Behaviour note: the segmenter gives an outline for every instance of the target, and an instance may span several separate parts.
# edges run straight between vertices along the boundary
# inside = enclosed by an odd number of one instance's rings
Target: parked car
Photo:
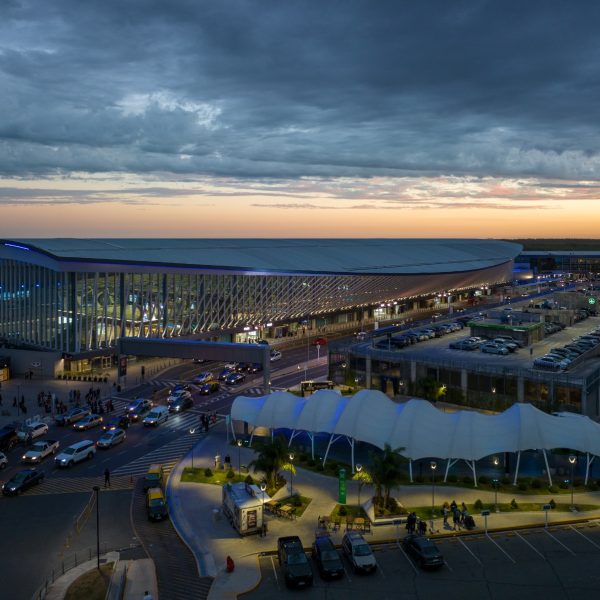
[[[377,563],[374,555],[369,545],[361,534],[355,531],[349,531],[343,536],[342,543],[342,549],[351,564],[353,568],[354,572],[359,572],[370,573],[375,571],[377,567]]]
[[[199,392],[202,395],[207,395],[211,394],[220,390],[220,385],[218,381],[213,380],[205,383],[200,387]]]
[[[5,469],[8,465],[8,460],[5,454],[1,452],[0,453],[0,468],[1,470]]]
[[[317,337],[312,341],[312,345],[315,346],[323,346],[327,344],[327,339],[324,337]]]
[[[152,426],[156,427],[162,423],[167,421],[169,417],[169,409],[165,406],[155,406],[151,410],[143,420],[142,422],[145,427]]]
[[[538,368],[552,370],[559,370],[564,369],[567,365],[562,364],[560,360],[556,358],[545,355],[537,358],[533,362],[534,368]]]
[[[507,348],[510,352],[514,352],[518,350],[519,349],[519,345],[515,342],[509,341],[503,338],[494,338],[492,341]]]
[[[228,385],[235,385],[242,382],[246,380],[246,375],[242,373],[231,373],[226,377],[225,382]]]
[[[59,447],[59,442],[54,440],[42,440],[34,443],[31,447],[22,457],[23,462],[28,462],[36,464],[41,462],[47,456],[55,454]]]
[[[0,431],[0,450],[4,451],[8,451],[12,449],[19,441],[19,439],[15,427],[10,425],[4,425]]]
[[[468,339],[463,340],[455,341],[449,343],[449,348],[452,349],[464,350],[468,351],[472,351],[476,350],[479,346],[479,344],[475,342]]]
[[[84,431],[100,425],[104,419],[100,415],[90,414],[79,421],[73,425],[73,429],[80,431]]]
[[[402,544],[407,554],[411,556],[421,568],[438,568],[443,567],[444,561],[442,554],[434,542],[424,536],[420,536],[413,534],[403,537]]]
[[[489,353],[501,355],[505,355],[509,354],[509,350],[505,346],[491,342],[481,345],[480,350],[485,353]]]
[[[271,350],[270,357],[270,362],[274,362],[279,360],[282,358],[282,354],[280,351],[276,350]]]
[[[166,519],[168,516],[167,504],[162,489],[159,487],[148,488],[146,495],[146,508],[148,519],[151,521],[160,521]]]
[[[188,408],[194,407],[193,400],[191,396],[182,396],[184,395],[178,397],[173,400],[168,400],[168,408],[169,412],[179,413],[184,411]]]
[[[286,583],[290,587],[303,587],[313,585],[313,573],[312,568],[303,548],[302,542],[298,536],[288,536],[278,538],[278,558]]]
[[[40,483],[44,480],[44,473],[35,469],[25,469],[18,472],[2,486],[2,492],[4,496],[17,495],[22,493],[31,487]]]
[[[96,446],[99,448],[107,449],[122,442],[126,439],[126,432],[122,429],[113,429],[103,434],[97,441]]]
[[[96,448],[94,442],[90,440],[82,440],[64,449],[60,454],[55,457],[55,465],[58,467],[71,467],[76,463],[86,460],[91,460],[94,456],[96,452]]]
[[[129,418],[126,414],[121,416],[117,416],[103,422],[102,427],[102,431],[111,431],[117,429],[128,429],[130,422]]]
[[[312,556],[318,568],[321,577],[325,579],[343,577],[344,573],[344,569],[341,558],[332,541],[329,535],[318,535],[315,540],[312,547]]]
[[[161,464],[153,464],[149,466],[149,467],[144,477],[142,486],[144,491],[146,491],[151,488],[158,487],[162,488],[164,481],[164,472]]]
[[[91,412],[88,408],[80,407],[73,407],[66,412],[60,415],[56,415],[55,420],[57,424],[63,426],[74,423],[78,421],[91,414]]]
[[[199,385],[211,380],[213,376],[211,372],[207,371],[203,371],[195,376],[192,380],[194,384]]]
[[[31,438],[31,440],[46,434],[48,432],[49,428],[46,423],[39,422],[24,427],[17,432],[18,439],[23,442]]]

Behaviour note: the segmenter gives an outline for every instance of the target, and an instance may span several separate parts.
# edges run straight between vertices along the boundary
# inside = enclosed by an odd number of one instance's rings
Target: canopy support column
[[[409,477],[410,483],[413,483],[413,476],[412,463],[412,459],[409,459]]]
[[[543,454],[546,468],[546,471],[548,476],[549,486],[552,486],[552,479],[548,462],[546,450],[544,449],[542,450]]]
[[[351,463],[352,473],[354,476],[355,472],[355,466],[354,447],[355,440],[352,438],[348,437],[346,438],[350,445],[351,449]]]
[[[254,434],[256,427],[253,427],[252,431],[248,445],[249,449],[251,447],[253,439]]]
[[[587,461],[586,468],[585,481],[585,485],[589,484],[588,483],[589,475],[591,468],[591,466],[596,456],[592,456],[590,459],[590,454],[586,452]]]
[[[448,458],[447,463],[446,470],[444,478],[444,483],[446,483],[450,468],[460,459],[454,459]]]
[[[314,433],[307,432],[308,435],[311,442],[311,456],[314,461]]]
[[[296,434],[296,430],[292,430],[292,432],[289,440],[288,447],[288,448],[291,447],[291,444]]]
[[[477,480],[476,467],[476,463],[474,459],[470,462],[472,462],[472,467],[474,482],[474,487],[477,488]]]
[[[322,462],[323,466],[325,466],[325,465],[330,448],[332,443],[338,440],[340,436],[335,437],[335,434],[331,434],[331,436],[328,444],[327,449]]]
[[[517,485],[518,474],[519,470],[520,463],[521,451],[518,451],[517,456],[517,460],[513,485]]]
[[[237,441],[235,430],[233,422],[233,419],[230,418],[230,422],[231,430],[234,442],[235,441]]]

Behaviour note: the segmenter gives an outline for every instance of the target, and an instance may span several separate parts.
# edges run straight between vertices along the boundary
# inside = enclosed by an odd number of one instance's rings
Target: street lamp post
[[[499,481],[497,478],[493,478],[493,483],[495,491],[495,512],[498,513],[499,511],[497,499],[498,487]],[[500,461],[498,457],[496,455],[493,459],[493,463],[495,468],[497,469],[499,465]]]
[[[241,452],[242,440],[240,439],[237,440],[238,452],[238,475],[241,475]]]
[[[358,486],[358,503],[359,509],[361,504],[360,499],[362,483],[361,479],[359,477]],[[360,473],[362,470],[362,464],[356,464],[355,468],[357,473]]]
[[[571,502],[570,511],[574,511],[575,507],[574,506],[574,484],[573,480],[574,470],[574,466],[578,458],[574,455],[570,455],[568,458],[570,465],[570,476],[571,498]]]
[[[195,428],[191,428],[190,427],[189,432],[192,437],[191,452],[191,462],[192,472],[194,469],[194,447],[193,434],[194,434],[196,430]]]
[[[97,569],[100,570],[100,548],[99,525],[99,490],[100,490],[99,486],[93,486],[93,489],[96,495],[96,521],[97,553]]]
[[[430,461],[430,467],[432,475],[432,501],[431,524],[431,528],[433,531],[433,522],[435,514],[435,472],[438,464],[434,461]]]
[[[291,467],[290,472],[290,497],[294,496],[293,495],[293,466],[294,454],[290,452],[289,457]]]

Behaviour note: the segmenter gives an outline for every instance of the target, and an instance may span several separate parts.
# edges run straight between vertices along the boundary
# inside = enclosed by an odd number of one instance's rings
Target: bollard
[[[229,556],[227,556],[226,561],[226,572],[230,573],[234,571],[235,567],[235,565],[233,559]]]

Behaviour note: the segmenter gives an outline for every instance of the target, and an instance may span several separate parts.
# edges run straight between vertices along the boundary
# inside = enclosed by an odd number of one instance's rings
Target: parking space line
[[[452,569],[445,558],[444,559],[444,565],[452,572],[454,572],[454,569]]]
[[[514,563],[512,564],[516,564],[516,562],[499,544],[488,534],[486,534],[487,539],[488,539],[508,558]]]
[[[481,566],[482,564],[482,563],[478,557],[474,554],[462,540],[461,538],[457,538],[459,542],[473,557]]]
[[[576,528],[571,525],[570,527],[578,534],[589,542],[595,547],[599,549],[600,549],[600,545],[597,544],[592,540],[582,533]]]
[[[543,530],[547,535],[553,539],[570,553],[575,557],[575,553],[569,548],[548,531],[544,528]]]
[[[273,556],[270,557],[270,558],[272,565],[273,571],[275,578],[276,584],[279,591],[280,589],[279,582],[277,574],[276,569],[274,562]]]
[[[416,567],[406,553],[402,547],[400,543],[397,542],[397,545],[401,552],[417,575],[419,574],[419,573]]]
[[[386,578],[386,576],[378,561],[377,566],[377,571],[381,574],[383,578]]]
[[[344,570],[346,576],[349,582],[352,583],[352,580],[349,574],[349,572],[344,563],[343,561],[342,563]]]
[[[539,551],[529,542],[521,535],[517,532],[513,532],[535,552],[539,555],[542,559],[547,560],[545,556]]]

